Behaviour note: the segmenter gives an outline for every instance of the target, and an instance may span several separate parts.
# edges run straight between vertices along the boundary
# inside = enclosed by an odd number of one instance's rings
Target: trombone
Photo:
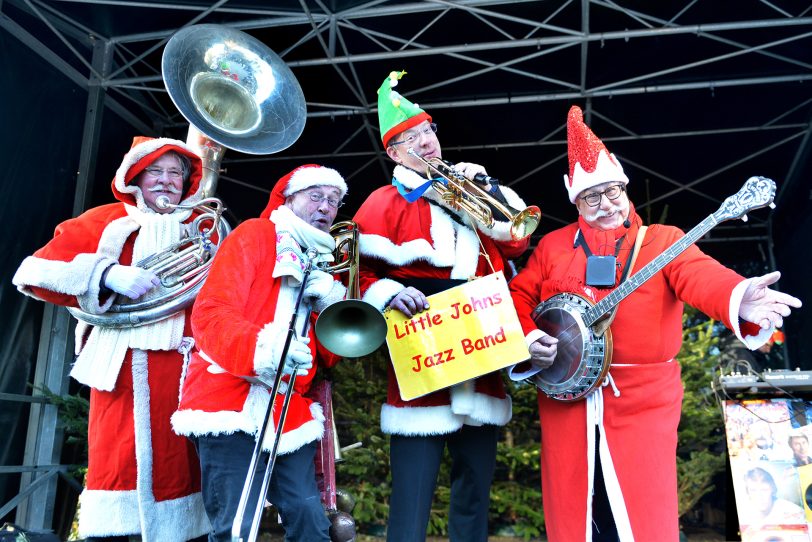
[[[263,442],[269,426],[273,420],[272,415],[276,397],[281,385],[285,360],[292,340],[295,334],[298,315],[307,281],[313,267],[313,260],[316,256],[315,250],[310,249],[307,254],[305,270],[294,308],[281,354],[278,368],[271,389],[269,403],[258,435],[237,509],[232,525],[231,538],[232,542],[256,542],[266,495],[268,491],[287,414],[297,375],[298,365],[294,364],[293,370],[288,381],[282,408],[276,429],[274,442],[265,469],[247,540],[242,537],[242,525],[255,477],[256,469],[262,453]],[[307,336],[310,319],[307,318],[302,327],[301,336]]]
[[[510,223],[510,236],[516,241],[524,239],[532,234],[538,225],[541,214],[537,206],[532,205],[520,211],[498,201],[489,193],[475,183],[453,170],[453,165],[435,157],[427,160],[418,154],[413,148],[409,148],[407,152],[421,162],[426,168],[426,176],[432,180],[432,187],[450,207],[464,211],[476,222],[489,229],[494,227],[493,209],[506,217]],[[443,180],[438,180],[438,176]]]
[[[358,280],[359,259],[358,244],[358,227],[353,221],[337,222],[330,231],[336,242],[334,253],[336,264],[320,269],[330,273],[349,271],[347,299],[334,303],[322,311],[317,319],[315,331],[318,340],[331,352],[344,357],[360,357],[375,351],[385,340],[387,328],[384,316],[371,305],[360,300]],[[307,253],[305,270],[280,358],[280,364],[271,389],[271,396],[255,446],[233,523],[231,537],[232,542],[256,542],[266,494],[268,490],[297,374],[295,365],[289,378],[272,448],[269,455],[255,509],[248,538],[242,538],[242,526],[258,463],[262,453],[262,446],[267,430],[273,419],[272,414],[276,396],[279,391],[283,372],[282,367],[296,330],[298,314],[307,280],[313,268],[313,261],[316,256],[315,250],[311,249]],[[309,318],[304,321],[300,335],[306,337],[310,322]]]

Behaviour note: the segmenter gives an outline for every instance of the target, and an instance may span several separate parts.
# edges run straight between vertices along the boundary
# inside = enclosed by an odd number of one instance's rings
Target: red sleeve
[[[541,284],[544,272],[542,264],[542,255],[544,240],[543,238],[531,255],[526,265],[510,282],[509,286],[514,305],[525,335],[538,328],[531,317],[532,312],[541,301]]]
[[[221,242],[205,283],[195,301],[192,316],[192,328],[197,347],[211,357],[229,373],[237,375],[253,374],[257,338],[261,328],[251,313],[263,310],[262,305],[269,301],[269,293],[273,287],[272,271],[276,256],[272,223],[267,221],[267,230],[259,224],[259,219],[243,223]]]

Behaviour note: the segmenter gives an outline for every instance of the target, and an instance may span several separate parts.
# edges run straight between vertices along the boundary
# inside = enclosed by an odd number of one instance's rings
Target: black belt
[[[447,290],[454,287],[467,282],[466,280],[452,279],[426,278],[407,278],[409,279],[399,278],[395,279],[391,279],[403,284],[407,287],[411,286],[422,292],[426,296]]]

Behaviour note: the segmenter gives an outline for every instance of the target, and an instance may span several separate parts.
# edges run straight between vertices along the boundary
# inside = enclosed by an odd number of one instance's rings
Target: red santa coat
[[[676,464],[677,431],[683,390],[676,356],[681,346],[683,301],[690,304],[734,330],[739,337],[756,331],[752,325],[739,327],[738,308],[747,282],[693,245],[621,302],[612,325],[613,353],[610,373],[618,394],[604,393],[600,387],[580,402],[559,402],[539,393],[539,413],[541,425],[542,482],[547,534],[551,540],[591,540],[591,497],[594,471],[595,427],[601,432],[599,452],[607,491],[621,540],[675,540],[679,539]],[[586,255],[582,247],[573,247],[580,226],[593,255],[612,255],[616,239],[626,236],[617,258],[625,264],[642,221],[631,209],[632,228],[603,232],[590,228],[583,220],[545,235],[525,266],[509,285],[520,320],[529,341],[537,339],[539,332],[530,315],[539,302],[559,293],[575,292],[597,301],[612,291],[585,286]],[[684,235],[678,228],[653,224],[647,231],[633,271],[639,270]],[[757,341],[768,336],[765,331],[750,340]]]
[[[493,271],[480,253],[480,242],[470,224],[468,217],[438,205],[439,199],[431,188],[418,199],[410,204],[393,185],[375,190],[362,205],[353,219],[359,227],[361,264],[360,287],[365,301],[382,310],[386,309],[390,300],[405,287],[402,281],[410,279],[455,279],[466,280],[506,269],[507,259],[519,256],[528,246],[529,240],[511,241],[507,223],[499,223],[492,229],[478,229],[482,245],[493,266]],[[388,367],[388,388],[387,401],[381,411],[381,426],[385,433],[407,435],[447,434],[457,430],[465,423],[504,425],[511,419],[511,402],[499,373],[491,373],[470,381],[408,401],[402,400],[391,362]],[[424,183],[425,179],[403,166],[397,166],[394,171],[395,182],[412,191]],[[502,188],[509,204],[517,208],[527,207],[511,189]]]
[[[144,541],[184,541],[204,534],[210,530],[200,494],[200,475],[196,453],[188,440],[171,432],[170,418],[177,405],[183,357],[176,348],[159,350],[122,347],[110,348],[110,342],[94,342],[95,330],[91,331],[89,345],[83,341],[87,327],[80,323],[77,329],[77,349],[83,348],[86,371],[82,376],[73,375],[91,387],[88,432],[89,454],[85,488],[80,497],[79,533],[82,537],[141,534]],[[114,301],[115,296],[99,297],[102,272],[112,264],[130,265],[140,226],[138,221],[156,214],[146,209],[139,189],[129,184],[137,174],[169,149],[185,155],[193,162],[189,185],[183,203],[197,202],[201,170],[200,159],[180,141],[156,139],[142,142],[127,154],[113,182],[113,193],[122,202],[97,207],[59,225],[52,240],[22,263],[13,280],[21,292],[47,302],[70,307],[80,307],[88,313],[104,313]],[[178,338],[191,335],[187,308],[185,321],[172,331]],[[110,372],[101,390],[92,374],[104,371]],[[149,336],[149,325],[141,330]]]
[[[171,418],[175,431],[184,435],[207,435],[230,434],[240,430],[256,436],[261,427],[271,394],[266,386],[251,383],[246,379],[256,377],[255,362],[261,351],[278,361],[281,355],[299,288],[289,286],[283,277],[273,277],[277,254],[277,228],[271,220],[260,218],[244,221],[225,240],[220,247],[204,286],[197,297],[192,320],[196,345],[184,380],[179,409]],[[305,395],[311,386],[319,365],[332,366],[340,359],[319,346],[315,362],[307,375],[297,377],[277,453],[289,453],[308,443],[322,438],[324,417],[321,405]],[[276,396],[273,427],[269,427],[263,446],[266,451],[271,449],[284,398],[283,393]],[[310,308],[303,301],[297,321],[298,331],[311,315]],[[309,331],[310,345],[318,345],[311,325]]]

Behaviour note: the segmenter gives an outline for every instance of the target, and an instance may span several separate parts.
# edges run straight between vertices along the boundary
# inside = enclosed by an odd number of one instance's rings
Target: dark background
[[[289,64],[308,101],[305,131],[287,150],[261,157],[227,151],[217,192],[229,208],[231,223],[259,215],[275,180],[302,163],[317,162],[340,170],[351,189],[338,219],[349,219],[369,192],[390,180],[391,167],[380,147],[375,92],[391,69],[408,71],[397,89],[429,112],[438,124],[445,159],[479,163],[544,213],[534,239],[575,219],[575,208],[567,201],[562,175],[567,172],[565,119],[571,104],[583,107],[589,125],[621,162],[631,181],[628,193],[645,222],[664,221],[688,230],[712,213],[752,175],[768,176],[777,182],[776,208],[753,211],[748,222],[722,223],[700,241],[700,248],[747,275],[777,268],[784,272],[779,287],[808,302],[812,188],[809,157],[812,110],[812,15],[807,1],[592,2],[461,0],[456,2],[342,1],[155,1],[151,2],[3,0],[0,4],[0,55],[3,67],[0,107],[4,129],[0,135],[3,244],[0,260],[1,345],[0,393],[28,393],[39,339],[42,305],[15,292],[10,279],[22,259],[50,239],[54,226],[72,215],[76,197],[80,209],[111,201],[109,183],[134,134],[186,138],[187,124],[164,90],[160,66],[163,45],[178,28],[199,22],[231,25],[261,40]],[[27,406],[4,402],[0,414],[0,465],[20,464]],[[812,319],[806,307],[786,320],[786,354],[789,366],[812,370]],[[93,74],[94,53],[112,58],[106,74]],[[4,476],[12,493],[0,491],[0,504],[16,492],[15,482]],[[103,108],[88,98],[103,89]],[[86,186],[87,196],[74,196],[77,188]]]

